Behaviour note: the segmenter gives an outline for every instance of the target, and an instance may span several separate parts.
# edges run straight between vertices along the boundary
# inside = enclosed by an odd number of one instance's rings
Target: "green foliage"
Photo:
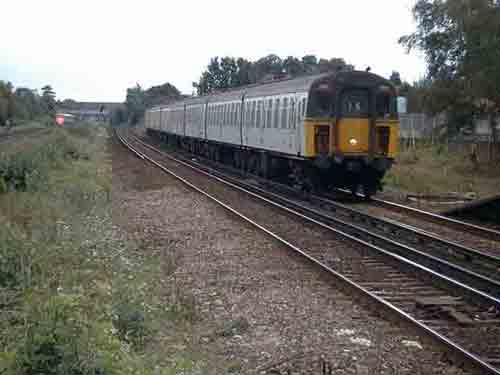
[[[2,157],[0,161],[0,178],[2,179],[7,191],[45,191],[47,187],[46,183],[50,169],[69,159],[75,160],[88,157],[75,141],[56,128],[54,137],[48,142],[32,149]]]
[[[55,99],[56,95],[51,86],[49,85],[45,85],[47,86],[42,87],[42,103],[44,108],[46,112],[51,113],[55,113],[56,105],[56,101]]]
[[[99,351],[98,345],[90,345],[86,342],[90,333],[89,328],[80,314],[78,299],[72,296],[53,296],[44,301],[27,305],[25,316],[24,334],[21,339],[16,342],[10,353],[10,362],[6,368],[6,375],[14,374],[19,375],[43,374],[66,375],[93,375],[111,373],[112,367],[112,354],[103,350]]]
[[[49,109],[48,103],[55,104],[54,94],[52,90],[44,92],[47,96],[43,97],[38,95],[37,91],[22,87],[14,88],[10,82],[5,82],[0,80],[0,126],[4,126],[7,120],[11,120],[11,123],[18,124],[23,120],[32,120],[48,113],[52,113]],[[50,88],[50,86],[45,87]]]
[[[208,93],[219,90],[237,87],[279,77],[289,76],[290,77],[295,77],[306,74],[322,73],[330,71],[347,70],[354,70],[353,66],[346,64],[344,60],[339,58],[325,59],[318,59],[313,55],[306,55],[300,61],[297,57],[289,56],[284,60],[274,54],[270,54],[254,62],[242,58],[224,57],[219,60],[217,56],[211,59],[206,69],[202,74],[198,82],[194,82],[193,85],[199,95]]]
[[[408,50],[419,49],[425,53],[428,64],[428,78],[433,82],[428,91],[427,110],[432,113],[447,112],[458,112],[450,118],[450,126],[461,128],[468,125],[468,120],[452,123],[456,118],[463,119],[480,114],[485,114],[490,117],[492,130],[496,129],[494,119],[500,112],[500,3],[491,0],[458,1],[450,0],[418,0],[414,6],[413,13],[417,26],[415,33],[402,37],[400,41]]]
[[[136,87],[130,88],[127,89],[126,99],[125,104],[127,111],[129,115],[129,122],[133,124],[138,123],[143,116],[146,108],[145,97],[145,92],[139,84],[136,84]]]
[[[139,350],[143,348],[145,338],[148,332],[148,328],[146,324],[146,314],[143,304],[135,298],[131,291],[123,288],[118,288],[113,297],[114,301],[113,306],[113,325],[117,331],[118,337],[122,340],[133,345],[136,350]]]
[[[179,90],[174,86],[169,83],[157,86],[154,86],[144,91],[139,84],[132,88],[128,88],[126,97],[125,106],[127,110],[128,118],[130,123],[137,124],[144,115],[145,109],[159,104],[164,103],[181,98],[182,96]],[[116,124],[122,123],[125,115],[125,113],[117,110],[113,115],[113,123]]]
[[[31,286],[32,276],[35,272],[35,267],[33,249],[29,247],[29,243],[19,240],[19,236],[10,225],[3,223],[0,227],[0,287],[20,288],[24,289]]]

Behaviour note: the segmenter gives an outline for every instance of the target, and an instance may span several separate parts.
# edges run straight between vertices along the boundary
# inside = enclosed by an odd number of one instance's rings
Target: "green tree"
[[[212,58],[205,71],[203,71],[198,82],[193,82],[193,86],[197,91],[198,95],[206,94],[218,90],[232,88],[285,76],[292,77],[296,77],[305,74],[311,74],[323,72],[334,72],[342,70],[353,70],[354,66],[346,64],[342,58],[322,59],[318,60],[315,55],[308,55],[299,60],[297,57],[289,56],[283,60],[278,56],[274,54],[270,54],[261,58],[254,62],[241,58],[225,57],[219,60],[219,57]]]
[[[22,87],[18,87],[15,91],[15,117],[32,120],[34,119],[42,113],[42,107],[40,101],[40,97],[36,90],[32,90],[28,88]]]
[[[182,97],[181,92],[173,85],[167,82],[161,85],[150,87],[144,94],[144,100],[146,108],[161,104],[167,103],[173,100],[176,100]]]
[[[12,118],[14,114],[15,102],[14,94],[13,89],[13,85],[9,82],[0,81],[0,125],[4,126],[8,118],[9,119]]]
[[[129,88],[127,89],[125,105],[127,109],[129,122],[132,124],[137,124],[144,114],[146,108],[145,99],[145,93],[141,86],[137,83],[135,87]]]
[[[45,85],[47,86],[42,87],[42,95],[41,100],[42,98],[42,104],[46,112],[52,114],[55,112],[56,108],[56,95],[53,89],[50,85]]]
[[[428,78],[433,82],[427,95],[432,99],[427,101],[431,112],[437,113],[445,111],[450,114],[450,130],[455,130],[468,126],[475,115],[486,115],[489,119],[494,141],[498,145],[498,136],[496,132],[496,119],[500,112],[500,2],[491,0],[418,0],[413,9],[413,14],[417,24],[417,29],[413,34],[402,37],[399,42],[409,50],[418,49],[424,52],[428,65]]]

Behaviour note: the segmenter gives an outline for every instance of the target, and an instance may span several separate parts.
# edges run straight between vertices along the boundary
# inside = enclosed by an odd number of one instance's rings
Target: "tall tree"
[[[51,113],[55,112],[56,106],[56,95],[53,89],[50,85],[45,85],[47,86],[42,87],[42,101],[44,108],[46,112]]]
[[[8,119],[14,116],[14,105],[15,107],[14,100],[13,85],[9,82],[0,81],[0,125],[4,125]]]
[[[156,105],[163,104],[167,103],[173,100],[176,100],[182,97],[181,93],[175,86],[167,82],[161,85],[153,86],[145,91],[144,100],[145,106],[149,108]]]
[[[125,105],[127,109],[128,114],[130,123],[134,124],[138,123],[143,116],[146,108],[145,99],[145,93],[141,86],[137,83],[135,87],[129,88],[127,89]]]
[[[353,70],[354,67],[345,63],[344,59],[339,58],[325,59],[318,60],[315,55],[307,55],[300,59],[289,55],[285,60],[274,54],[270,54],[261,58],[254,62],[241,58],[225,57],[219,60],[219,57],[212,58],[206,69],[202,74],[198,82],[193,82],[193,87],[195,87],[199,95],[205,94],[217,90],[231,88],[267,80],[285,77],[296,77],[305,74],[311,74],[323,72],[334,72],[342,70]]]
[[[417,29],[413,34],[402,37],[399,42],[409,50],[416,49],[422,50],[425,54],[428,65],[428,78],[433,81],[429,93],[432,99],[432,112],[446,111],[451,114],[452,128],[457,129],[467,125],[474,115],[488,115],[494,141],[498,144],[498,136],[496,130],[496,119],[500,112],[500,2],[491,0],[418,0],[413,9],[413,14],[417,24]]]

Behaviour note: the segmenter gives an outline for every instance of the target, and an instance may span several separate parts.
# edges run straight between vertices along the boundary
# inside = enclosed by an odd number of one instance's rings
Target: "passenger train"
[[[396,90],[389,80],[368,72],[350,71],[307,76],[246,86],[209,95],[190,98],[167,105],[158,106],[146,111],[145,122],[148,134],[176,146],[219,162],[229,164],[247,172],[289,184],[307,191],[326,191],[336,188],[345,188],[357,193],[361,188],[367,197],[381,189],[381,181],[386,171],[391,167],[397,152],[399,125],[396,105],[397,101]]]

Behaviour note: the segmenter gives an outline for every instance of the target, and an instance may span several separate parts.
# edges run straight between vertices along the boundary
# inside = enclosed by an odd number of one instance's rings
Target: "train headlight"
[[[359,143],[358,142],[355,138],[351,138],[350,140],[349,138],[349,143],[351,146],[355,146]]]

